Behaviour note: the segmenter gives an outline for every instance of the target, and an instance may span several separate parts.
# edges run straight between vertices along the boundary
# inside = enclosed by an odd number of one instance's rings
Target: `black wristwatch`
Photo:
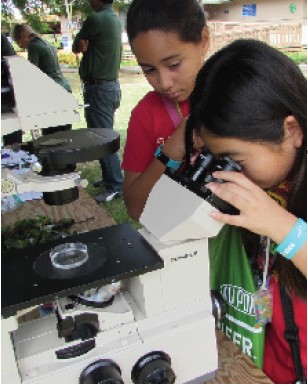
[[[179,161],[171,159],[162,151],[162,146],[164,145],[160,145],[157,149],[154,155],[158,160],[162,162],[165,166],[171,168],[175,170],[178,170],[182,163],[182,160]]]

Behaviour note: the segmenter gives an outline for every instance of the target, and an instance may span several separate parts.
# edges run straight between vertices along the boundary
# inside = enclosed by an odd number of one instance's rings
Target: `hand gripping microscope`
[[[5,274],[2,279],[2,308],[3,322],[2,379],[16,383],[201,383],[214,377],[218,364],[213,306],[209,279],[208,238],[216,235],[223,226],[208,215],[215,208],[228,212],[234,212],[234,208],[220,200],[199,182],[205,178],[206,164],[215,158],[204,152],[196,169],[184,176],[168,170],[158,181],[150,194],[140,220],[143,226],[138,232],[126,224],[113,226],[65,238],[65,242],[87,245],[88,255],[85,263],[66,270],[59,269],[49,261],[53,251],[62,243],[57,241],[18,253],[5,254],[2,270]],[[54,311],[52,315],[19,324],[15,321],[19,311],[50,300],[54,302]],[[226,169],[237,169],[231,160],[224,159],[219,167]]]

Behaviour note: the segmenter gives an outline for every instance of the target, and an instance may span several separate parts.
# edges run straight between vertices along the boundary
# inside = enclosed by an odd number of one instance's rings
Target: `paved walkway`
[[[121,66],[120,69],[120,71],[124,73],[128,73],[141,74],[142,72],[142,70],[140,66]]]

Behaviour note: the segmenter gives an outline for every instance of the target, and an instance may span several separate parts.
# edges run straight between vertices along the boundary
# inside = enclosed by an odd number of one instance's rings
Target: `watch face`
[[[169,159],[163,152],[160,152],[157,157],[157,159],[159,159],[165,166],[168,163]]]

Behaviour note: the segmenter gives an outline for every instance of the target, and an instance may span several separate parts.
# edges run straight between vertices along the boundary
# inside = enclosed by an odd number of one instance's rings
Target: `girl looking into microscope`
[[[247,227],[247,231],[242,230],[246,248],[250,250],[251,260],[259,248],[260,240],[259,234],[267,229],[262,236],[274,237],[271,241],[279,243],[299,218],[306,219],[305,160],[306,143],[305,122],[305,79],[295,65],[287,58],[266,47],[257,50],[258,45],[241,43],[231,61],[232,46],[223,53],[221,60],[213,59],[209,60],[211,71],[205,71],[210,80],[205,85],[201,78],[191,101],[194,106],[188,132],[194,135],[195,147],[200,147],[200,136],[207,146],[206,138],[201,135],[202,117],[216,113],[218,122],[223,125],[225,112],[233,119],[229,124],[226,119],[226,131],[221,131],[221,136],[229,138],[231,130],[235,139],[240,140],[240,146],[232,151],[223,148],[231,158],[241,163],[244,173],[225,173],[222,177],[235,179],[223,185],[209,185],[218,195],[227,193],[218,191],[229,184],[242,192],[248,191],[247,184],[253,193],[246,205],[244,212],[240,201],[233,206],[240,205],[240,215],[231,217],[216,213],[217,219],[225,222],[239,220],[231,225]],[[198,71],[202,67],[208,47],[209,37],[204,13],[196,0],[133,0],[129,10],[127,20],[127,30],[132,49],[148,81],[154,89],[141,100],[131,115],[122,166],[124,170],[124,199],[129,215],[135,219],[139,219],[149,194],[156,182],[169,166],[178,169],[185,154],[184,136],[185,122],[190,110],[189,97],[193,89]],[[283,318],[278,287],[274,277],[280,277],[281,286],[291,293],[292,302],[295,309],[295,321],[299,329],[301,356],[305,373],[306,353],[306,301],[305,256],[304,247],[289,261],[279,254],[272,259],[271,284],[275,288],[272,324],[268,324],[264,360],[264,370],[271,379],[277,382],[291,382],[297,378],[288,342],[283,340]],[[277,196],[275,190],[284,191],[284,178],[288,187],[288,210],[284,209],[267,196],[272,187],[272,196]],[[201,105],[197,99],[203,95],[202,102],[206,99],[207,104]],[[193,130],[195,117],[200,129]],[[282,347],[276,356],[275,350],[281,342]],[[220,131],[210,135],[216,138]],[[208,149],[215,153],[214,145]],[[260,198],[260,208],[255,206]],[[242,160],[236,154],[246,156]],[[256,75],[251,79],[251,71]],[[252,89],[248,81],[255,85]],[[216,82],[221,88],[216,90]],[[285,108],[277,108],[285,103]],[[251,213],[245,213],[252,207]],[[224,155],[218,150],[217,155]],[[271,89],[275,82],[275,90]],[[206,87],[210,87],[209,94]],[[300,227],[304,226],[300,220]]]
[[[242,172],[217,171],[212,175],[225,183],[210,183],[206,185],[213,193],[239,210],[239,215],[229,215],[213,210],[211,215],[219,221],[239,228],[248,258],[258,274],[267,274],[266,286],[262,290],[272,296],[272,319],[266,326],[263,370],[275,383],[306,383],[307,342],[307,305],[306,301],[307,243],[306,215],[307,211],[307,179],[306,156],[307,151],[306,81],[298,66],[283,54],[263,43],[252,40],[238,40],[218,52],[209,59],[199,73],[190,99],[191,109],[186,128],[186,155],[188,162],[193,144],[193,134],[199,136],[208,150],[217,157],[226,155],[241,165]],[[268,253],[268,269],[264,272],[264,264],[259,264],[260,250]],[[265,238],[265,251],[260,245]]]

